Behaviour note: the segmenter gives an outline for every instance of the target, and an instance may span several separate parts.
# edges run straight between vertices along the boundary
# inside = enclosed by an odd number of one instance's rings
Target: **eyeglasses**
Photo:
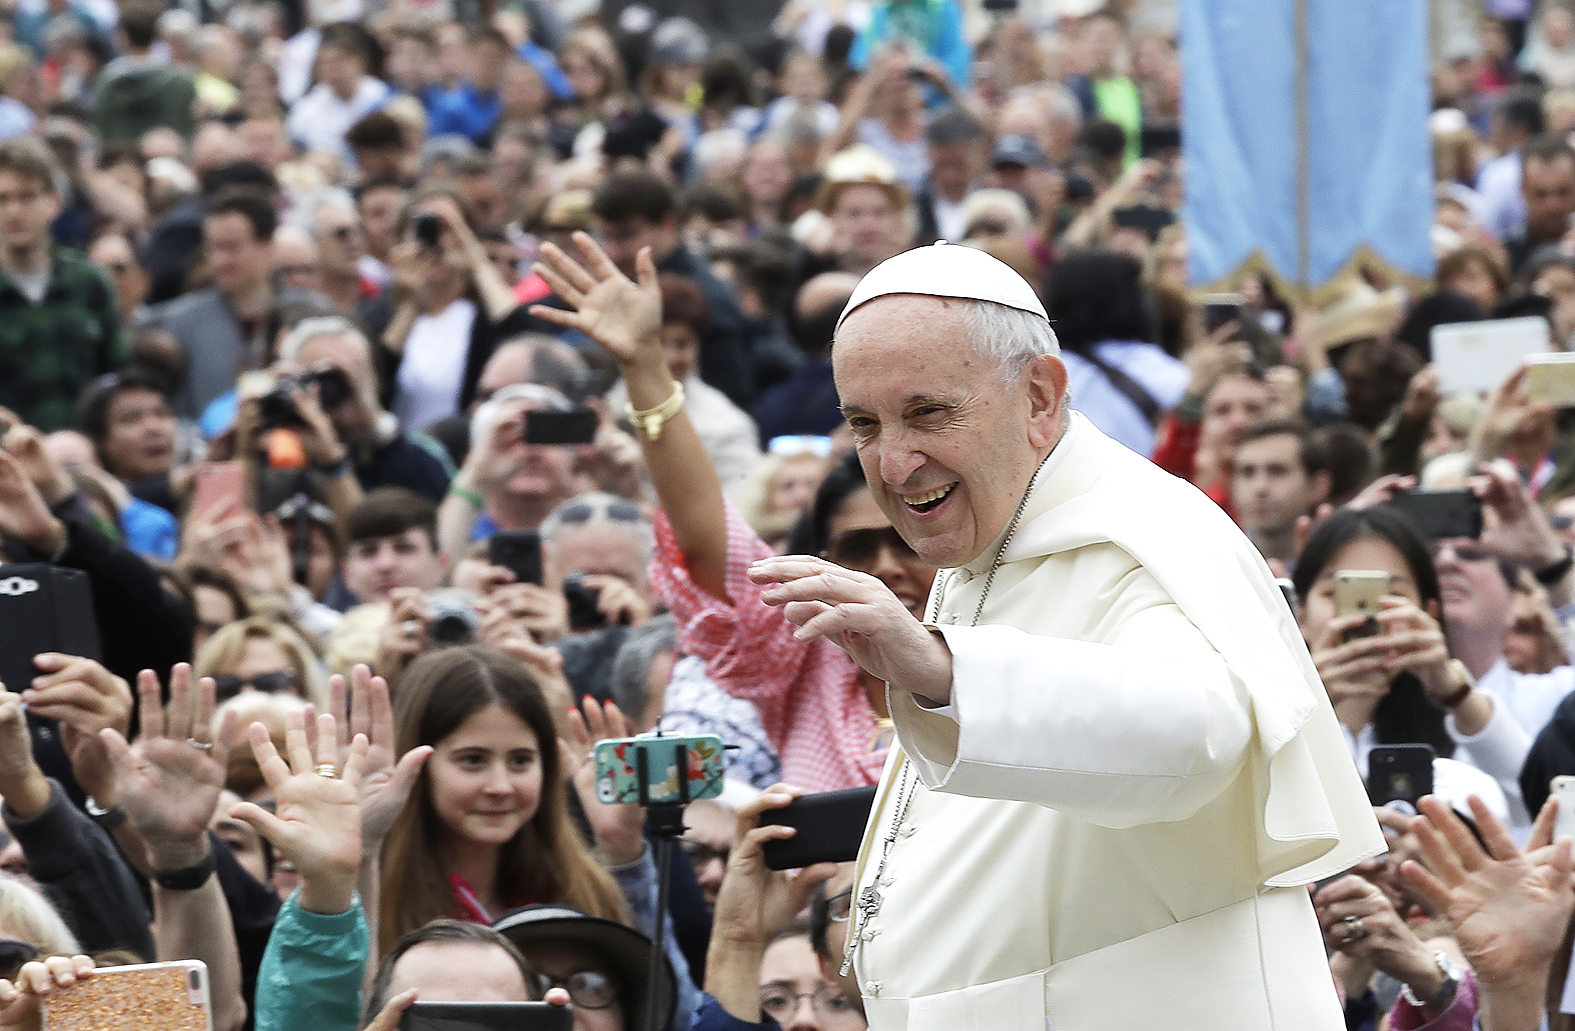
[[[42,952],[30,942],[8,939],[0,939],[0,977],[9,980],[14,979],[21,967],[26,963],[38,959]]]
[[[696,839],[684,837],[679,839],[682,848],[694,867],[701,867],[713,861],[719,861],[726,865],[730,856],[730,848],[716,848]]]
[[[548,988],[559,987],[566,989],[574,1006],[594,1010],[605,1009],[618,999],[619,983],[612,975],[598,971],[578,971],[565,978],[553,978],[539,972],[532,974],[537,997],[544,996]]]
[[[760,1005],[763,1012],[782,1024],[786,1025],[797,1009],[801,999],[808,998],[814,1011],[826,1017],[837,1018],[847,1017],[855,1012],[852,1004],[837,990],[829,986],[824,986],[811,993],[795,993],[785,985],[771,985],[762,989],[760,995]]]
[[[297,688],[297,678],[292,672],[280,670],[261,673],[244,680],[232,675],[217,675],[213,677],[216,687],[216,700],[223,701],[236,696],[244,689],[249,688],[256,691],[270,694],[290,692]]]
[[[898,559],[909,559],[915,557],[915,552],[894,527],[856,529],[846,531],[833,538],[826,549],[825,556],[840,565],[855,567],[873,565],[883,547],[890,547]]]
[[[840,923],[846,922],[850,919],[853,888],[851,886],[843,891],[827,899],[827,917],[831,922]]]

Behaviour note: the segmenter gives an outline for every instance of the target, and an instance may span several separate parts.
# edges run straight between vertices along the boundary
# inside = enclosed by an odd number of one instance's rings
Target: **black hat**
[[[626,1027],[645,1028],[646,1024],[648,978],[652,941],[642,933],[615,921],[591,916],[571,907],[547,904],[530,906],[509,912],[494,922],[493,928],[522,949],[540,943],[558,940],[570,941],[585,948],[604,961],[626,986]],[[677,1001],[676,978],[669,960],[664,957],[654,1005],[663,1017],[659,1026],[669,1027],[676,1012]]]

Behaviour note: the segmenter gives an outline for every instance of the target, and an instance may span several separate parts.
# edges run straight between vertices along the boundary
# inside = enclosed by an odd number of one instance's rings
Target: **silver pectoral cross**
[[[858,905],[866,920],[873,919],[879,911],[883,902],[883,898],[876,886],[871,884],[860,891]]]

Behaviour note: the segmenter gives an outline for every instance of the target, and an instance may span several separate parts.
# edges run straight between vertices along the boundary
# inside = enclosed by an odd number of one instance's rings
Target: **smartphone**
[[[399,1026],[402,1031],[571,1031],[573,1024],[573,1007],[542,1002],[425,1002],[417,1001],[406,1010]]]
[[[1412,815],[1417,812],[1416,805],[1419,799],[1433,792],[1433,749],[1426,744],[1376,745],[1369,754],[1368,792],[1370,800],[1374,806],[1387,806]]]
[[[527,412],[525,416],[525,441],[530,444],[557,445],[586,444],[593,442],[598,426],[597,414],[586,407],[567,411],[551,411],[537,410]]]
[[[1428,491],[1416,490],[1395,495],[1390,502],[1390,506],[1408,515],[1426,539],[1478,538],[1483,530],[1483,516],[1480,501],[1470,490],[1455,490]]]
[[[1333,592],[1337,616],[1361,614],[1375,620],[1379,609],[1378,600],[1391,592],[1392,577],[1388,572],[1369,570],[1336,570],[1333,577],[1334,588]],[[1343,639],[1348,640],[1360,637],[1374,636],[1380,631],[1375,621],[1348,630]]]
[[[1205,332],[1212,333],[1233,321],[1240,322],[1242,318],[1242,310],[1245,300],[1242,295],[1235,293],[1214,293],[1205,295],[1201,298],[1202,318]]]
[[[565,577],[563,590],[568,606],[568,620],[570,629],[576,631],[602,628],[607,625],[606,617],[599,608],[600,588],[584,583],[582,574],[575,573]]]
[[[594,752],[598,798],[604,803],[681,804],[700,799],[718,797],[722,792],[725,768],[723,742],[717,735],[643,735],[638,737],[605,740],[598,743]]]
[[[1558,806],[1554,835],[1555,839],[1566,836],[1575,838],[1575,776],[1562,775],[1551,778],[1550,793],[1557,798]]]
[[[44,1031],[213,1031],[206,965],[198,960],[98,968],[91,977],[52,992],[41,1000]]]
[[[244,507],[244,472],[241,462],[235,461],[202,463],[195,471],[193,500],[190,511],[193,516],[201,516]]]
[[[539,534],[534,531],[501,531],[490,537],[488,545],[488,559],[491,564],[512,570],[518,583],[541,584],[543,579],[541,543]]]
[[[436,249],[439,245],[442,222],[439,216],[431,213],[416,213],[411,220],[411,225],[416,240],[423,248]]]
[[[1556,407],[1575,407],[1575,352],[1557,352],[1544,354],[1533,354],[1527,358],[1527,371],[1525,383],[1528,396],[1533,401]]]
[[[782,808],[764,811],[760,819],[761,824],[778,824],[793,827],[798,831],[792,838],[766,842],[762,849],[767,867],[774,870],[801,868],[820,862],[850,862],[857,858],[876,793],[876,786],[869,786],[801,796]]]

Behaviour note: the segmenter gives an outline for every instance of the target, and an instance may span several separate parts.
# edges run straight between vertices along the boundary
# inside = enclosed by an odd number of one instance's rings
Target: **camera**
[[[411,224],[416,240],[422,247],[433,249],[438,248],[442,223],[438,215],[427,213],[418,213],[412,217]]]
[[[606,617],[598,608],[600,589],[583,583],[582,574],[574,573],[565,578],[563,588],[568,607],[568,622],[571,630],[585,630],[602,628],[607,625]]]
[[[326,411],[343,403],[352,393],[347,374],[339,368],[328,368],[320,370],[308,371],[298,376],[280,380],[273,389],[259,398],[260,411],[264,426],[269,429],[301,425],[302,421],[292,395],[292,388],[308,389],[313,383],[317,385],[319,405]]]
[[[451,645],[466,644],[473,641],[481,619],[473,606],[470,593],[454,588],[433,591],[428,595],[429,641],[434,645]]]

